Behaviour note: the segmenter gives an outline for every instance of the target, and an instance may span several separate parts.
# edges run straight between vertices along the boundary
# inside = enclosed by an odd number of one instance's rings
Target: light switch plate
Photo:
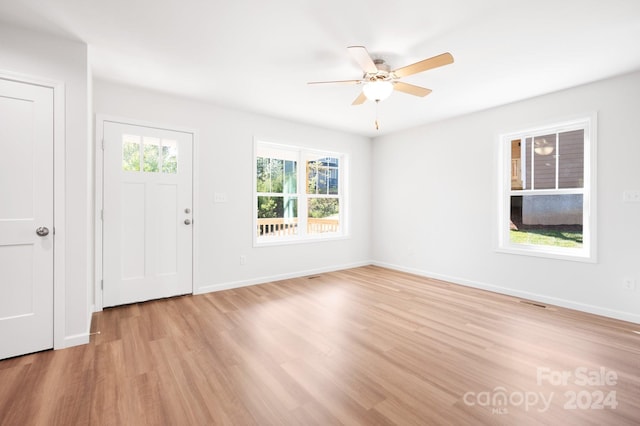
[[[629,203],[633,203],[640,202],[640,190],[624,190],[623,193],[623,201]]]

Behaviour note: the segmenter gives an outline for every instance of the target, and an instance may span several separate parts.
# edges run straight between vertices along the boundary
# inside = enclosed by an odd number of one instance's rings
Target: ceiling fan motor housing
[[[389,78],[390,70],[390,66],[386,63],[384,59],[378,59],[380,58],[372,60],[378,70],[376,73],[365,73],[363,78],[368,80],[373,81],[385,80]]]

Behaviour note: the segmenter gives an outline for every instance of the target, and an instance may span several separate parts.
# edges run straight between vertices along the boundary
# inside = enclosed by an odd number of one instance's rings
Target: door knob
[[[185,225],[189,225],[191,224],[191,220],[189,219],[185,219],[184,222]]]
[[[41,236],[43,237],[48,235],[49,233],[49,229],[46,227],[38,227],[36,230],[37,235]]]

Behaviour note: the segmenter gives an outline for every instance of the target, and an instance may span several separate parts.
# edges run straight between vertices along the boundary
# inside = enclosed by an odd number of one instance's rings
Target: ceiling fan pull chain
[[[376,130],[379,130],[378,111],[379,103],[379,100],[376,100],[376,111],[375,126]]]

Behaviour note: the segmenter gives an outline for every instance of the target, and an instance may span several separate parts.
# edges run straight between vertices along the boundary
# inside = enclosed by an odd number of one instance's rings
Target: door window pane
[[[159,172],[159,165],[160,139],[148,137],[144,137],[144,151],[143,149],[144,156],[143,171],[148,172]]]
[[[177,173],[177,142],[174,140],[168,140],[162,139],[162,172],[174,174]]]
[[[122,171],[140,171],[140,136],[134,135],[123,135],[122,146]]]

